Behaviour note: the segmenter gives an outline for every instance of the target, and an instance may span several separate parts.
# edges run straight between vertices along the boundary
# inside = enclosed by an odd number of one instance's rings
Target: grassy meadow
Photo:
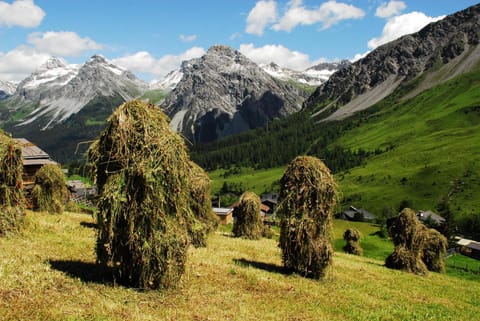
[[[21,235],[14,235],[0,239],[0,320],[7,320],[457,320],[475,320],[480,313],[480,281],[430,272],[427,276],[418,276],[385,268],[382,260],[366,257],[358,257],[337,252],[334,257],[334,263],[325,280],[316,281],[285,273],[281,265],[280,250],[273,238],[254,241],[232,238],[228,232],[219,230],[209,237],[207,248],[190,249],[185,273],[176,289],[164,292],[156,291],[145,292],[112,284],[108,276],[102,275],[95,264],[95,233],[92,217],[86,214],[68,213],[57,215],[27,212],[26,223]],[[365,235],[376,229],[366,224],[360,227]],[[345,227],[336,221],[335,239]]]

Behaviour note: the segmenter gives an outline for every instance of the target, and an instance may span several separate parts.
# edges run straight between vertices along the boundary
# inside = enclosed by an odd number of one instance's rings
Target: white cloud
[[[112,62],[129,70],[135,73],[147,73],[159,79],[163,78],[167,73],[179,67],[183,61],[199,57],[205,54],[206,52],[202,47],[193,47],[178,55],[166,55],[159,58],[158,59],[154,57],[149,53],[145,51],[138,52],[132,55],[122,57],[112,60]]]
[[[322,29],[326,29],[343,20],[350,19],[362,19],[365,15],[363,10],[352,5],[347,4],[334,1],[334,0],[322,3],[318,8],[313,9],[309,9],[303,6],[302,0],[294,0],[289,3],[289,7],[285,14],[280,19],[272,28],[276,31],[280,31],[281,30],[289,32],[299,25],[305,25],[322,24]]]
[[[388,18],[392,16],[397,15],[403,11],[406,7],[406,5],[403,1],[399,1],[393,0],[387,3],[382,3],[376,10],[375,14],[377,17],[384,18]]]
[[[368,43],[368,48],[373,49],[381,45],[396,39],[404,35],[413,33],[418,31],[428,24],[442,19],[445,17],[443,16],[435,17],[431,17],[427,16],[423,13],[419,12],[411,12],[411,13],[395,16],[389,19],[383,29],[382,33],[379,37],[371,39]]]
[[[35,27],[39,26],[45,15],[45,12],[39,7],[35,4],[33,0],[17,0],[10,4],[4,1],[0,1],[0,26],[5,25],[9,27],[17,26],[26,27]]]
[[[370,50],[363,53],[356,54],[352,59],[349,60],[352,62],[356,62],[356,61],[361,59],[367,56],[371,51]]]
[[[58,56],[78,56],[85,52],[85,51],[102,49],[104,47],[87,37],[82,38],[74,32],[61,31],[59,32],[50,31],[42,33],[38,32],[33,33],[28,36],[28,42],[35,46],[36,50]]]
[[[0,52],[0,79],[6,81],[11,81],[18,82],[24,79],[28,76],[43,63],[50,58],[50,55],[38,52],[30,47],[24,46],[20,46],[6,53]]]
[[[184,42],[191,42],[195,40],[196,40],[197,36],[198,35],[192,34],[193,35],[188,35],[180,34],[179,38]]]
[[[236,32],[232,34],[229,39],[232,40],[234,40],[241,37],[242,35],[241,33],[237,32]]]
[[[276,2],[272,0],[264,1],[263,0],[257,2],[255,6],[250,12],[247,18],[247,25],[245,29],[246,33],[262,36],[265,28],[269,25],[273,23],[277,20],[277,7]]]
[[[266,45],[262,47],[255,48],[254,44],[250,43],[250,44],[241,44],[239,51],[250,59],[259,64],[261,63],[266,64],[274,62],[280,66],[300,71],[308,68],[315,64],[326,61],[326,60],[322,58],[312,62],[307,54],[297,51],[293,51],[281,45]]]

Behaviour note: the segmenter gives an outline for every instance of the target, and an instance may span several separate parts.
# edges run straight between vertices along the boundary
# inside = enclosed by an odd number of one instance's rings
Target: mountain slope
[[[67,65],[62,59],[52,58],[19,84],[17,90],[14,95],[0,102],[0,125],[15,136],[25,137],[37,144],[49,153],[58,161],[62,161],[80,157],[73,154],[79,142],[91,140],[99,133],[107,118],[116,107],[123,102],[135,98],[147,90],[147,84],[139,80],[130,72],[114,65],[101,56],[95,54],[83,66],[73,65]]]
[[[8,81],[4,81],[0,80],[0,100],[7,98],[13,94],[15,92],[17,85],[13,83]]]
[[[417,77],[423,76],[422,82],[411,95],[417,94],[421,91],[446,81],[461,73],[467,72],[480,60],[480,49],[478,45],[480,37],[480,5],[476,5],[447,17],[440,21],[430,24],[417,33],[402,37],[392,42],[377,48],[364,58],[347,67],[340,70],[333,75],[312,94],[305,103],[304,107],[315,112],[316,120],[336,120],[345,118],[358,111],[368,108],[394,92],[401,85]]]
[[[415,209],[435,209],[442,199],[447,199],[463,233],[480,240],[480,217],[478,213],[478,200],[480,196],[480,101],[480,60],[477,56],[478,48],[474,40],[478,34],[478,5],[446,18],[444,23],[433,24],[419,33],[426,34],[443,34],[447,39],[435,38],[438,45],[450,42],[454,33],[473,40],[469,43],[464,41],[464,50],[454,57],[444,52],[431,68],[418,74],[411,68],[425,61],[424,56],[419,56],[419,62],[397,54],[391,57],[373,51],[366,61],[380,56],[386,61],[401,60],[410,61],[409,65],[401,65],[405,73],[398,85],[392,87],[393,93],[375,103],[370,101],[371,106],[346,117],[338,117],[336,121],[318,121],[329,114],[318,114],[318,106],[310,106],[282,121],[272,122],[268,131],[264,128],[208,144],[194,146],[193,159],[212,170],[218,167],[247,166],[262,168],[283,166],[300,153],[320,157],[335,172],[343,198],[343,206],[353,205],[365,208],[378,215],[396,212],[400,203],[406,201]],[[380,66],[363,61],[336,73],[316,92],[331,98],[329,102],[350,102],[347,98],[354,93],[352,84],[360,85],[360,79],[369,79]],[[390,47],[407,39],[414,39],[421,36],[415,33],[378,49],[381,52],[403,52],[401,47]],[[351,83],[339,81],[350,72],[362,70],[362,74],[354,75]],[[459,31],[455,32],[452,21],[459,22]],[[477,18],[462,19],[474,11]]]
[[[175,88],[166,98],[162,106],[171,119],[171,126],[193,142],[203,142],[212,141],[218,138],[234,134],[263,125],[269,121],[279,117],[284,117],[301,109],[301,105],[306,95],[303,90],[290,84],[275,79],[239,52],[229,47],[223,46],[212,46],[203,57],[182,63],[182,79]]]

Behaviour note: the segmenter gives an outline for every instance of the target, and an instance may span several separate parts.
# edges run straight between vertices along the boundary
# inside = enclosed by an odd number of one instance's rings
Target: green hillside
[[[22,234],[0,239],[0,319],[5,320],[256,320],[382,320],[475,320],[480,312],[479,302],[480,282],[454,276],[431,273],[424,277],[385,268],[381,260],[349,255],[339,252],[335,253],[333,266],[324,280],[317,281],[286,273],[282,267],[280,250],[273,238],[254,241],[234,238],[228,233],[217,231],[209,237],[207,248],[189,248],[185,273],[176,289],[167,291],[142,291],[115,285],[95,264],[95,232],[91,215],[68,213],[61,215],[27,212],[26,224]]]
[[[478,66],[474,71],[457,77],[450,81],[430,89],[412,98],[406,99],[407,94],[421,84],[423,79],[414,80],[371,108],[343,121],[315,124],[302,113],[283,121],[278,121],[268,131],[264,128],[206,146],[197,147],[193,152],[194,158],[211,169],[217,166],[228,168],[240,165],[263,168],[284,166],[295,154],[309,154],[322,158],[334,172],[340,188],[343,208],[352,205],[365,208],[378,215],[397,213],[400,203],[408,204],[415,209],[435,210],[442,199],[447,199],[452,211],[464,232],[471,237],[480,238],[480,216],[478,204],[480,192],[480,74]],[[215,188],[226,182],[242,182],[244,188],[260,192],[282,176],[276,169],[270,174],[262,169],[262,177],[270,177],[270,181],[262,179],[261,184],[257,184],[252,172],[247,180],[242,174],[223,177],[216,170],[212,175]]]
[[[366,207],[378,213],[389,207],[396,207],[402,200],[409,200],[413,207],[419,209],[434,209],[442,198],[450,198],[452,210],[459,216],[479,214],[478,209],[480,193],[480,73],[476,72],[459,77],[454,80],[427,91],[411,99],[397,102],[382,109],[359,126],[345,133],[335,143],[346,148],[361,148],[367,150],[388,149],[385,153],[370,157],[364,166],[354,168],[337,176],[345,198],[355,199],[358,205]]]

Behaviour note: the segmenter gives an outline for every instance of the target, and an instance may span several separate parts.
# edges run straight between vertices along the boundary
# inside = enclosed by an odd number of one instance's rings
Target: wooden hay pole
[[[343,250],[347,253],[360,256],[363,255],[363,250],[360,245],[359,242],[361,236],[359,230],[355,228],[348,228],[344,233],[343,238],[346,242],[346,244],[343,248]]]
[[[234,223],[232,232],[235,237],[240,237],[254,240],[262,238],[263,224],[261,217],[261,202],[259,196],[252,192],[247,191],[242,194],[239,200],[237,207],[235,207],[233,214],[237,219]]]
[[[21,147],[16,144],[10,137],[0,130],[0,237],[8,233],[18,231],[25,215],[24,208],[24,200],[22,186],[23,163]]]
[[[276,211],[281,220],[280,246],[282,250],[282,257],[285,267],[307,277],[318,278],[323,277],[331,263],[334,251],[331,242],[332,219],[336,201],[337,190],[333,177],[327,167],[320,159],[309,156],[299,156],[290,163],[281,179],[280,201]]]
[[[55,164],[46,164],[39,169],[35,175],[35,184],[32,190],[31,195],[34,210],[43,211],[60,214],[63,212],[68,201],[69,193],[66,184],[66,178],[59,165]]]
[[[106,128],[89,149],[89,157],[100,196],[98,206],[97,222],[99,226],[96,249],[98,262],[103,266],[112,268],[115,279],[122,284],[142,289],[171,288],[176,286],[184,271],[188,246],[192,240],[188,232],[196,229],[191,225],[199,222],[191,209],[195,201],[192,197],[191,180],[191,165],[183,139],[171,130],[166,115],[156,106],[139,101],[131,101],[120,106],[108,119]]]

